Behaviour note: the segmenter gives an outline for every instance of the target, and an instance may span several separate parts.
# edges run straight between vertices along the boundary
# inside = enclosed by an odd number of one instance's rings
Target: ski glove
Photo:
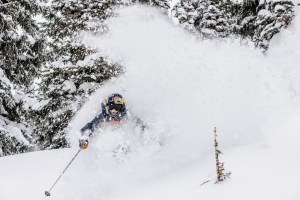
[[[88,143],[88,140],[79,139],[79,147],[82,149],[87,149],[88,145],[89,141]]]

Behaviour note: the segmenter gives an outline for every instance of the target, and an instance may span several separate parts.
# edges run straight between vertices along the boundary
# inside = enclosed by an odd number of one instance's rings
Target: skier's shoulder
[[[107,116],[108,115],[106,111],[106,110],[101,109],[103,110],[99,111],[101,112],[97,114],[94,119],[95,121],[99,121],[104,120]]]

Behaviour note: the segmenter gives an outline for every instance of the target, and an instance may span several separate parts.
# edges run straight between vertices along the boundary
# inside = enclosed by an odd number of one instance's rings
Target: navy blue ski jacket
[[[113,121],[111,120],[119,121],[126,117],[126,107],[124,103],[124,105],[122,109],[121,109],[119,114],[115,116],[111,116],[108,111],[108,107],[104,104],[106,103],[102,103],[101,105],[102,109],[102,112],[98,115],[90,122],[85,125],[80,131],[83,132],[87,130],[89,130],[92,132],[99,128],[101,123],[106,122]]]

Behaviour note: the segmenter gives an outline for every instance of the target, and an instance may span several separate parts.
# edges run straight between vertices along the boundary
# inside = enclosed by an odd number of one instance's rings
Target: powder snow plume
[[[95,199],[99,194],[109,196],[112,192],[116,193],[121,192],[131,186],[136,185],[157,175],[165,173],[171,168],[179,168],[186,163],[201,159],[204,156],[213,154],[213,140],[212,136],[213,128],[217,127],[220,132],[219,140],[223,148],[237,147],[256,143],[262,145],[279,145],[277,140],[268,140],[268,138],[280,138],[284,133],[292,137],[298,129],[297,120],[289,120],[298,118],[300,88],[298,63],[300,63],[299,41],[296,37],[299,32],[299,26],[295,26],[299,20],[298,15],[290,29],[286,30],[271,43],[268,55],[264,55],[260,52],[250,47],[242,46],[238,40],[222,41],[199,40],[186,31],[174,25],[169,18],[153,8],[142,6],[133,6],[118,10],[118,16],[108,20],[109,33],[101,36],[96,36],[86,33],[82,36],[84,41],[98,50],[112,62],[117,62],[124,66],[126,72],[119,77],[107,82],[95,93],[78,113],[71,126],[71,139],[76,146],[79,129],[99,112],[101,100],[111,93],[117,92],[123,95],[129,110],[149,125],[142,139],[130,130],[124,130],[100,132],[91,146],[77,172],[86,174],[85,178],[81,177],[79,182],[86,182],[85,186],[80,187],[89,194],[87,199]],[[132,153],[119,163],[113,159],[110,151],[116,147],[118,142],[131,145]],[[76,191],[71,194],[72,199],[82,199],[81,193]]]

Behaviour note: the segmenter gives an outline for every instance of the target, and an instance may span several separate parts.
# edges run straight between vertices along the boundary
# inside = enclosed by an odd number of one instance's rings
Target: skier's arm
[[[87,130],[91,133],[89,134],[93,133],[96,129],[98,129],[100,124],[102,123],[100,122],[103,122],[105,118],[103,114],[102,113],[98,115],[92,120],[92,121],[88,123],[80,130],[82,134],[83,133],[86,132]]]
[[[80,130],[81,132],[81,136],[79,140],[79,147],[83,149],[86,149],[88,147],[89,139],[94,131],[98,129],[102,123],[104,119],[104,118],[103,114],[99,114],[101,115],[96,116],[92,121],[88,123]]]

